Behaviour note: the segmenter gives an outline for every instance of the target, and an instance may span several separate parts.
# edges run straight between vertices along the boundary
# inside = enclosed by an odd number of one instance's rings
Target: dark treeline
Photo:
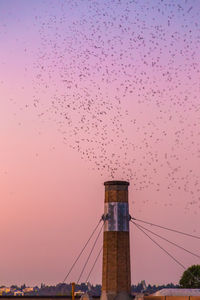
[[[25,292],[24,295],[35,296],[65,296],[63,295],[70,296],[71,294],[71,284],[62,283],[56,284],[58,285],[52,286],[46,285],[42,283],[40,287],[35,286],[33,291]],[[138,285],[132,285],[131,288],[131,294],[138,293],[150,294],[155,293],[155,292],[164,288],[177,288],[181,287],[179,285],[175,285],[172,283],[165,285],[155,286],[157,285],[147,285],[144,289],[144,285],[141,283],[136,284]],[[101,285],[96,284],[98,285],[91,285],[90,287],[90,291],[92,295],[96,296],[100,296],[101,292]],[[88,291],[88,287],[86,283],[82,283],[80,284],[75,286],[75,292],[77,292],[77,295],[82,292],[84,292]],[[23,291],[26,287],[25,283],[24,285],[23,285],[19,287],[15,285],[13,285],[10,287],[14,290]],[[10,292],[9,294],[11,295],[14,293]]]
[[[142,283],[138,283],[137,285],[133,285],[131,286],[131,290],[132,294],[137,293],[143,293],[150,294],[155,293],[155,292],[165,288],[180,288],[180,286],[179,285],[175,285],[172,283],[171,283],[164,285],[150,285],[149,283],[145,289]]]

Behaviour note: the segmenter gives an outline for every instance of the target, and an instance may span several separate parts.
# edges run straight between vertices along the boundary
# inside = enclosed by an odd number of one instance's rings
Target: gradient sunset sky
[[[34,285],[42,283],[57,284],[63,280],[71,264],[103,213],[104,197],[104,180],[129,180],[129,202],[131,215],[137,218],[200,236],[199,208],[200,204],[200,2],[196,0],[128,0],[0,0],[0,199],[1,203],[0,230],[1,243],[0,252],[0,285],[23,284]],[[142,280],[152,284],[177,283],[184,270],[135,228],[130,226],[132,283],[137,283]],[[199,240],[147,227],[192,251],[199,254]],[[162,241],[155,239],[186,267],[200,263],[198,259]],[[101,283],[101,257],[91,276],[91,283]],[[76,282],[84,261],[84,256],[68,280]],[[91,266],[102,244],[102,237],[89,265]],[[89,266],[82,279],[84,283],[89,271]]]

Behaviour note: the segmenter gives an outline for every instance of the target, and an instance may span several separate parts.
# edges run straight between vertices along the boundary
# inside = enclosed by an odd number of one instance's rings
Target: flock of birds
[[[66,145],[79,152],[81,158],[89,163],[89,167],[99,171],[104,178],[129,180],[133,182],[136,191],[141,191],[151,189],[158,192],[166,191],[173,202],[173,195],[178,192],[187,194],[186,210],[195,204],[200,205],[200,177],[199,173],[200,151],[200,105],[199,101],[200,55],[200,6],[198,1],[191,1],[163,0],[140,1],[132,0],[59,1],[47,0],[49,8],[44,16],[35,16],[35,23],[39,28],[41,42],[38,48],[38,56],[34,66],[36,74],[34,84],[35,93],[33,104],[39,117],[44,119],[49,118],[54,121]]]

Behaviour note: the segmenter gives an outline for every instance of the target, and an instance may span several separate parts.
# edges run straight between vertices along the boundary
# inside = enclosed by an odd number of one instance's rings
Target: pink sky
[[[94,2],[70,1],[64,5],[62,0],[35,2],[1,0],[0,5],[0,45],[0,139],[1,143],[0,168],[0,192],[1,206],[0,233],[2,244],[0,252],[0,285],[21,284],[33,285],[42,283],[55,284],[63,280],[73,260],[78,253],[103,212],[104,196],[103,181],[115,179],[130,181],[129,194],[130,214],[138,218],[194,234],[199,235],[199,160],[200,156],[199,123],[199,5],[198,1],[176,5],[174,1],[166,1],[166,7],[159,1],[144,1],[134,6],[128,0],[119,5],[111,1]],[[131,254],[132,284],[143,280],[152,284],[178,282],[183,270],[131,225]],[[199,244],[196,240],[156,230],[164,236],[198,254]],[[186,266],[199,263],[197,259],[159,241]],[[101,283],[101,258],[91,276],[91,283]],[[80,264],[68,280],[76,281],[82,265]],[[127,9],[131,9],[127,20]],[[88,276],[86,271],[82,281]],[[80,80],[80,74],[86,76]],[[84,108],[90,104],[90,110]],[[69,119],[64,118],[65,112]]]

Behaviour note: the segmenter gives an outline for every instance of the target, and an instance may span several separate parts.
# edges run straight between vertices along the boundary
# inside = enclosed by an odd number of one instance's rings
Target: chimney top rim
[[[106,186],[111,185],[127,185],[127,187],[130,183],[126,181],[120,181],[114,180],[112,181],[108,181],[104,182],[105,187]]]

